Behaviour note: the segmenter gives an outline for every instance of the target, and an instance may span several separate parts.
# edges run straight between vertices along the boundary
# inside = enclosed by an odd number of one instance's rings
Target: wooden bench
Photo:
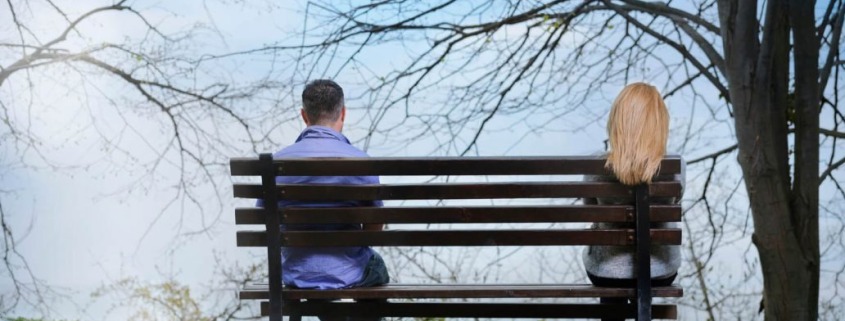
[[[607,174],[602,160],[591,157],[499,157],[274,159],[267,153],[257,158],[239,158],[230,160],[232,176],[261,176],[261,184],[234,184],[234,197],[265,199],[265,208],[236,208],[236,225],[263,225],[263,231],[237,231],[237,245],[241,247],[266,247],[268,255],[269,284],[250,286],[240,292],[241,300],[262,300],[261,313],[275,321],[286,315],[294,317],[322,315],[351,316],[524,318],[596,318],[677,319],[677,306],[670,304],[652,304],[652,297],[681,297],[683,292],[678,286],[651,287],[648,249],[651,243],[681,245],[681,230],[650,228],[650,223],[681,221],[680,205],[649,205],[649,197],[680,197],[681,182],[660,182],[632,187],[616,183],[583,181],[581,176],[557,176],[564,175]],[[624,245],[636,247],[638,278],[636,288],[605,288],[584,284],[393,284],[379,287],[332,290],[308,290],[283,287],[281,281],[281,247],[362,246],[573,246],[577,245]],[[277,200],[335,201],[340,200],[432,200],[582,198],[587,197],[635,197],[636,203],[630,206],[574,205],[510,206],[400,206],[341,208],[278,208]],[[436,229],[364,231],[280,231],[279,224],[386,223],[392,228],[402,228],[400,224],[519,223],[545,223],[632,222],[636,229],[587,229],[585,223],[578,228],[441,230]],[[507,175],[505,182],[391,184],[369,185],[277,185],[275,177],[285,175],[308,176],[330,175],[335,176],[379,175],[384,183],[386,176]],[[530,303],[531,298],[632,298],[636,304],[582,303]],[[383,299],[472,299],[476,298],[525,298],[525,303],[493,303],[439,301],[387,300]],[[673,156],[662,160],[660,174],[675,174],[681,171],[681,158]],[[344,302],[308,299],[342,299],[382,299]],[[525,181],[526,175],[540,175],[546,181]]]

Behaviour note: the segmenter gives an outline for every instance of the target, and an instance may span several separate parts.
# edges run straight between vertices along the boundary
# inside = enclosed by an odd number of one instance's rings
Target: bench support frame
[[[635,187],[636,229],[636,259],[637,285],[637,320],[641,321],[646,320],[651,320],[651,307],[652,303],[651,286],[650,245],[649,190],[648,184],[641,184]]]
[[[281,242],[280,220],[278,215],[273,215],[278,212],[278,198],[275,192],[276,182],[276,169],[273,161],[272,154],[261,154],[259,158],[262,169],[262,188],[264,192],[264,205],[265,211],[268,215],[265,218],[267,235],[268,263],[270,298],[270,321],[282,321],[282,306],[283,300],[282,295]]]

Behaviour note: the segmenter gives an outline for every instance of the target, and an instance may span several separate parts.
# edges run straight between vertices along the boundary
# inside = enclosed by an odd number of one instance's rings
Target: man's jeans
[[[362,280],[350,287],[369,287],[383,285],[389,283],[389,277],[384,260],[382,258],[378,253],[374,253],[374,254],[369,261],[364,271],[364,276]],[[360,321],[381,320],[381,317],[339,317],[319,316],[321,321]],[[378,302],[387,300],[358,300],[361,301]],[[319,301],[317,300],[309,300],[312,301]]]

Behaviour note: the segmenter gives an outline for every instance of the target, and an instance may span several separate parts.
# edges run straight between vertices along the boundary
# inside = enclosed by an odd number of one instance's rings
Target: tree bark
[[[794,179],[792,188],[791,203],[793,230],[799,244],[803,256],[796,258],[796,263],[803,273],[807,273],[810,280],[804,285],[808,287],[806,296],[801,295],[793,296],[799,300],[804,298],[804,304],[807,308],[807,320],[818,320],[818,310],[820,263],[819,234],[819,128],[819,113],[821,92],[819,73],[819,40],[815,35],[815,0],[789,0],[787,5],[793,40],[795,99],[794,103],[795,113],[795,144]]]
[[[818,307],[818,111],[818,45],[806,44],[816,37],[807,38],[804,19],[809,19],[811,33],[813,29],[812,1],[772,0],[767,1],[762,37],[758,32],[757,1],[740,1],[720,0],[718,4],[727,69],[726,76],[733,106],[738,144],[738,161],[742,169],[754,221],[755,234],[752,239],[759,253],[764,283],[765,320],[816,320]],[[796,123],[794,185],[791,185],[788,144],[789,42],[790,30],[795,42],[796,89],[795,114]],[[799,79],[798,68],[812,70],[816,72],[803,70]]]

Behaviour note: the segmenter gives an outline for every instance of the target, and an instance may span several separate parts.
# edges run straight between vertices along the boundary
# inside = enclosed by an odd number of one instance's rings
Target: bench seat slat
[[[319,201],[370,200],[414,200],[437,199],[489,199],[550,198],[616,197],[632,197],[632,188],[621,184],[609,182],[569,182],[473,183],[469,184],[447,183],[406,184],[340,185],[328,184],[322,185],[290,184],[277,186],[280,200]],[[673,181],[668,182],[655,182],[649,185],[650,197],[679,197],[681,192],[681,183]],[[235,197],[252,198],[263,198],[263,192],[260,184],[235,184],[233,188]]]
[[[571,205],[567,206],[487,206],[465,207],[353,207],[331,208],[288,208],[280,210],[281,222],[289,224],[347,224],[370,223],[409,224],[472,223],[554,223],[577,222],[633,222],[634,206],[592,205]],[[651,205],[650,210],[650,218],[652,222],[666,222],[681,221],[681,207],[677,205]],[[257,224],[265,224],[263,208],[237,208],[236,213],[236,224],[242,225]]]
[[[622,319],[635,317],[635,310],[632,305],[614,304],[553,304],[531,303],[463,303],[459,304],[449,303],[407,303],[359,302],[354,305],[346,302],[305,302],[288,302],[283,311],[284,315],[317,316],[339,316],[375,317],[380,316],[418,318],[428,317],[451,318],[534,318],[538,319],[561,318],[598,319],[603,317]],[[677,309],[676,305],[656,304],[652,306],[652,319],[677,319]],[[262,316],[269,316],[269,302],[261,302],[261,310]]]
[[[437,298],[441,299],[452,298],[584,298],[588,297],[629,298],[636,296],[636,288],[628,288],[596,287],[591,285],[575,284],[442,284],[438,285],[390,284],[385,286],[328,290],[314,290],[285,288],[282,296],[286,299],[377,299],[402,298]],[[266,285],[255,285],[244,288],[239,294],[239,298],[243,300],[265,300],[269,298],[269,293]],[[674,286],[652,287],[652,293],[653,297],[681,297],[684,292],[681,288]]]
[[[375,157],[371,158],[342,158],[274,159],[278,171],[277,175],[316,176],[355,175],[407,176],[430,175],[586,175],[603,175],[608,173],[604,166],[606,161],[595,156],[541,156],[537,157],[444,157],[402,158]],[[232,176],[253,176],[260,175],[260,166],[257,158],[234,158],[229,161]],[[660,174],[676,174],[680,172],[682,158],[674,156],[667,156],[661,161]]]
[[[634,229],[579,229],[557,230],[544,229],[542,230],[419,230],[407,231],[397,230],[375,231],[288,231],[282,233],[281,245],[289,247],[369,246],[540,246],[563,245],[634,245]],[[267,247],[265,231],[237,231],[237,245],[241,247]],[[651,235],[653,244],[681,245],[681,229],[651,229]]]

